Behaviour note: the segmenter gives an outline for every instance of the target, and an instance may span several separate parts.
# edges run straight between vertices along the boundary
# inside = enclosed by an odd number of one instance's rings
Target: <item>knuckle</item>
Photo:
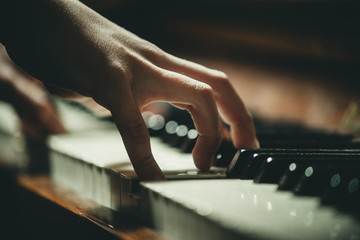
[[[220,80],[228,81],[229,79],[228,75],[225,73],[221,71],[215,70],[213,70],[214,74],[214,76]]]
[[[213,91],[211,86],[205,83],[199,82],[198,82],[195,88],[196,91],[198,91],[198,93],[205,96],[210,95],[211,95],[212,91]]]
[[[214,97],[214,92],[212,88],[208,85],[204,83],[200,83],[196,89],[198,95],[202,100],[207,101],[213,101]]]
[[[226,89],[232,86],[228,76],[224,73],[222,72],[218,72],[214,80],[214,86],[216,86],[216,88],[222,89]]]
[[[196,109],[193,105],[189,104],[190,105],[187,105],[183,108],[190,113],[193,113]]]
[[[154,44],[150,43],[146,41],[145,42],[142,46],[140,50],[140,53],[146,58],[150,60],[162,59],[163,58],[166,56],[166,53],[157,46]]]
[[[140,54],[137,52],[129,50],[126,51],[126,56],[125,58],[129,66],[139,66],[143,61],[144,63],[144,58],[143,54]]]

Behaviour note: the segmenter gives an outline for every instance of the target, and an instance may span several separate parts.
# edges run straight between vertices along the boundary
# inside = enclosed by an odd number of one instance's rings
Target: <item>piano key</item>
[[[159,182],[148,182],[142,183],[143,193],[154,207],[149,214],[156,223],[155,228],[171,235],[172,225],[196,232],[204,239],[242,239],[245,235],[247,239],[331,239],[330,236],[336,236],[336,239],[349,239],[353,235],[355,239],[360,233],[358,219],[326,207],[319,207],[318,199],[314,197],[299,198],[293,196],[291,192],[276,191],[276,186],[271,184],[253,184],[250,180],[230,179],[221,179],[223,180],[191,181],[186,184],[179,181]],[[187,239],[185,234],[177,231],[176,239]],[[168,209],[172,209],[170,215]],[[193,224],[197,226],[194,230]]]
[[[353,215],[357,216],[360,214],[360,210],[358,206],[360,199],[360,179],[358,175],[351,178],[347,181],[346,181],[344,185],[341,185],[342,188],[341,195],[333,205],[335,207],[343,212],[346,212]]]
[[[330,187],[332,188],[340,186],[341,177],[343,181],[358,175],[359,164],[341,164],[335,163],[337,164],[326,164],[320,165],[316,164],[309,166],[304,170],[301,178],[296,187],[294,187],[294,193],[298,195],[311,195],[324,196],[327,188]]]
[[[230,178],[236,178],[240,177],[241,173],[247,166],[250,160],[249,158],[254,154],[255,154],[257,150],[253,150],[251,149],[249,150],[243,149],[239,150],[238,150],[231,161],[227,170],[227,177]],[[260,150],[261,152],[261,149],[257,149]]]
[[[244,171],[245,172],[248,166],[251,162],[254,154],[269,154],[269,156],[272,154],[277,153],[281,153],[285,152],[292,153],[297,153],[301,151],[314,151],[312,150],[290,149],[278,149],[274,148],[274,149],[261,148],[259,149],[240,149],[234,156],[232,160],[229,165],[227,172],[227,176],[230,178],[236,178],[240,177],[240,178],[245,175]]]
[[[55,136],[52,140],[56,141],[56,145],[50,145],[52,153],[56,152],[62,156],[52,155],[52,176],[57,180],[59,175],[66,178],[58,181],[65,183],[68,187],[91,192],[87,196],[114,210],[131,210],[139,217],[148,219],[159,230],[171,235],[173,229],[191,229],[195,231],[200,231],[209,238],[229,236],[235,239],[245,236],[250,236],[260,239],[271,235],[273,239],[287,239],[300,237],[296,233],[302,233],[301,237],[312,239],[328,239],[330,233],[322,230],[331,229],[341,221],[342,229],[336,229],[337,236],[341,239],[359,236],[358,221],[341,212],[334,211],[330,208],[323,209],[318,206],[318,198],[310,197],[304,198],[294,197],[291,192],[276,191],[276,184],[255,184],[251,181],[236,179],[209,180],[203,181],[199,178],[225,178],[224,170],[213,166],[211,171],[207,173],[201,173],[196,170],[190,154],[177,151],[157,138],[151,138],[154,155],[160,166],[165,172],[168,179],[187,179],[187,181],[168,181],[164,183],[139,183],[127,158],[124,148],[122,152],[118,151],[122,146],[115,127],[112,132],[99,132],[93,135],[85,135],[73,143],[75,136]],[[335,161],[333,155],[357,154],[360,150],[294,149],[254,149],[237,151],[229,166],[228,176],[240,177],[236,174],[244,170],[248,171],[249,164],[256,174],[264,160],[271,157],[281,163],[281,168],[288,169],[292,159],[298,166],[305,167],[307,163],[324,165],[333,164],[338,161],[341,166],[356,166],[358,162],[347,160],[346,156]],[[349,175],[340,203],[336,202],[341,206],[345,201],[348,206],[354,206],[358,196],[356,175]],[[288,125],[288,129],[303,131],[301,127]],[[146,206],[154,206],[152,214],[145,214],[149,210]],[[285,229],[286,233],[282,234],[272,229]],[[178,239],[187,239],[181,237],[182,231],[177,231]],[[106,182],[100,190],[98,181]],[[339,142],[347,142],[346,138],[339,138]],[[301,160],[304,154],[312,157]],[[280,125],[275,127],[280,131],[284,127]],[[165,117],[165,123],[173,120]],[[179,121],[178,125],[189,125]],[[269,221],[269,219],[281,219],[278,221]],[[82,164],[75,164],[79,159]],[[80,149],[75,149],[78,144]],[[270,130],[267,134],[272,134]],[[285,144],[286,140],[281,140]],[[101,180],[104,176],[108,177]]]
[[[251,156],[250,156],[248,160],[249,160],[248,165],[241,171],[239,176],[238,177],[242,179],[254,179],[260,168],[270,157],[271,159],[272,164],[274,164],[274,157],[276,157],[275,160],[278,166],[282,166],[284,168],[288,162],[290,157],[291,158],[295,156],[293,154],[293,156],[284,153],[283,156],[285,159],[278,156],[282,153],[279,153],[275,154],[261,153],[256,153]]]
[[[237,178],[250,179],[254,178],[262,163],[269,157],[282,158],[283,164],[288,166],[292,162],[287,162],[296,159],[306,159],[310,160],[310,158],[335,158],[336,156],[341,157],[351,158],[352,157],[356,158],[360,152],[358,149],[254,149],[252,150],[239,150],[234,157],[229,166],[227,172],[227,176],[230,178]]]
[[[314,165],[313,162],[317,160],[308,159],[304,158],[296,159],[291,160],[291,157],[288,162],[285,158],[285,164],[284,162],[284,158],[275,158],[269,157],[261,166],[254,180],[255,183],[279,183],[278,190],[280,187],[280,183],[282,180],[284,185],[285,184],[288,189],[293,189],[292,187],[297,188],[292,184],[296,184],[299,189],[294,189],[295,193],[299,194],[303,193],[304,189],[307,189],[307,183],[311,180],[316,179],[314,185],[310,184],[312,188],[315,188],[315,185],[319,183],[331,173],[327,173],[330,171],[326,164],[319,166]],[[285,190],[283,184],[281,189]],[[285,175],[287,179],[282,179]]]
[[[346,181],[345,176],[341,173],[337,172],[331,176],[327,184],[324,189],[324,192],[321,198],[321,199],[322,204],[333,204],[340,201],[338,200],[341,199],[343,195],[343,187],[340,185],[344,185]]]
[[[304,169],[304,165],[293,163],[291,163],[285,173],[281,178],[279,182],[278,183],[278,190],[291,190],[295,187],[299,180],[302,173],[303,173]]]
[[[316,165],[312,165],[307,167],[306,167],[298,182],[294,188],[293,191],[296,195],[301,195],[312,196],[321,195],[328,180],[331,176],[332,171],[329,169],[323,166]]]
[[[237,151],[237,149],[235,149],[231,141],[223,141],[220,145],[218,150],[215,156],[213,163],[214,166],[223,167],[227,167],[230,163],[233,157]]]
[[[241,149],[237,151],[237,152],[232,159],[229,165],[227,172],[227,176],[230,178],[245,178],[247,169],[249,165],[258,154],[266,154],[270,155],[276,153],[291,152],[289,153],[294,152],[296,153],[300,151],[302,151],[298,149],[270,149],[262,148],[258,149]]]
[[[333,168],[344,168],[353,167],[360,164],[359,158],[359,154],[345,154],[347,155],[342,154],[328,153],[330,154],[318,155],[305,155],[300,157],[288,156],[274,156],[272,160],[273,164],[277,164],[278,170],[270,172],[274,175],[273,178],[278,178],[282,177],[278,175],[281,171],[285,172],[288,165],[294,163],[299,166],[305,167],[311,167],[314,165],[320,165],[320,167],[328,169],[330,165],[331,166],[330,170],[326,170],[329,171]],[[269,171],[274,168],[269,169],[268,169]],[[266,173],[269,174],[271,173]]]
[[[273,157],[268,157],[262,164],[258,171],[254,179],[255,184],[256,183],[278,183],[281,177],[284,173],[286,171],[282,166],[282,162],[278,161],[273,161]]]
[[[350,212],[355,212],[355,210],[358,214],[360,210],[359,209],[358,205],[360,198],[360,179],[357,175],[356,177],[354,177],[348,182],[347,189],[348,191],[346,192],[347,194],[344,201],[342,206],[347,210]]]
[[[335,205],[340,206],[344,205],[347,198],[352,197],[352,193],[356,192],[356,179],[359,175],[360,170],[359,166],[351,168],[346,169],[340,169],[334,172],[330,177],[324,188],[324,192],[322,196],[321,195],[321,200],[322,204],[331,205]]]

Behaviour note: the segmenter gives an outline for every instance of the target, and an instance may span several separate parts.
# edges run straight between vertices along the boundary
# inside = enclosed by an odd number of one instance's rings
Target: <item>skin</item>
[[[6,52],[4,46],[0,45],[0,99],[9,102],[14,108],[20,117],[24,131],[38,138],[43,138],[51,134],[60,134],[66,132],[54,108],[42,83],[29,75],[11,61]]]
[[[92,98],[111,112],[124,143],[131,161],[138,176],[143,180],[160,180],[165,179],[151,152],[149,135],[141,114],[142,108],[152,102],[165,101],[190,112],[200,136],[193,150],[193,156],[196,166],[201,170],[208,170],[222,137],[222,127],[219,110],[223,120],[231,126],[230,135],[236,148],[255,148],[259,146],[256,138],[251,116],[224,73],[173,56],[106,19],[78,1],[64,0],[53,1],[47,0],[19,1],[23,8],[9,7],[7,11],[17,11],[12,20],[17,24],[17,28],[10,28],[1,40],[4,44],[11,58],[32,75],[43,81],[63,87]]]

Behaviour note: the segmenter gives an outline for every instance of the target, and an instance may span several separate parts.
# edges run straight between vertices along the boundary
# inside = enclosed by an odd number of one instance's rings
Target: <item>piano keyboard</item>
[[[138,182],[119,135],[113,123],[95,118],[90,114],[80,111],[59,101],[59,109],[65,123],[71,131],[67,134],[50,137],[46,144],[49,150],[50,175],[57,182],[92,200],[116,211],[127,212],[147,222],[163,235],[173,239],[360,239],[359,217],[360,173],[357,161],[360,151],[357,144],[350,135],[341,135],[288,123],[273,123],[256,121],[257,134],[263,148],[255,150],[244,149],[240,150],[234,149],[229,142],[222,143],[210,172],[204,173],[197,172],[190,153],[197,136],[189,117],[177,110],[169,115],[154,114],[149,112],[143,114],[151,134],[151,142],[154,156],[169,181],[163,182]]]

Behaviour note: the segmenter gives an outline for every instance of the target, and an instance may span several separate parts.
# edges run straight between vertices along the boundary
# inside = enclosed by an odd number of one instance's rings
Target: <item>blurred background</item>
[[[112,0],[102,1],[88,0],[84,2],[121,26],[154,43],[169,53],[221,70],[227,73],[241,96],[254,115],[267,118],[286,119],[316,126],[331,128],[343,131],[358,131],[357,121],[358,117],[359,57],[360,49],[359,44],[360,2],[344,0],[216,0],[202,1],[198,0],[166,1],[159,0],[151,1],[134,0],[130,1]]]

